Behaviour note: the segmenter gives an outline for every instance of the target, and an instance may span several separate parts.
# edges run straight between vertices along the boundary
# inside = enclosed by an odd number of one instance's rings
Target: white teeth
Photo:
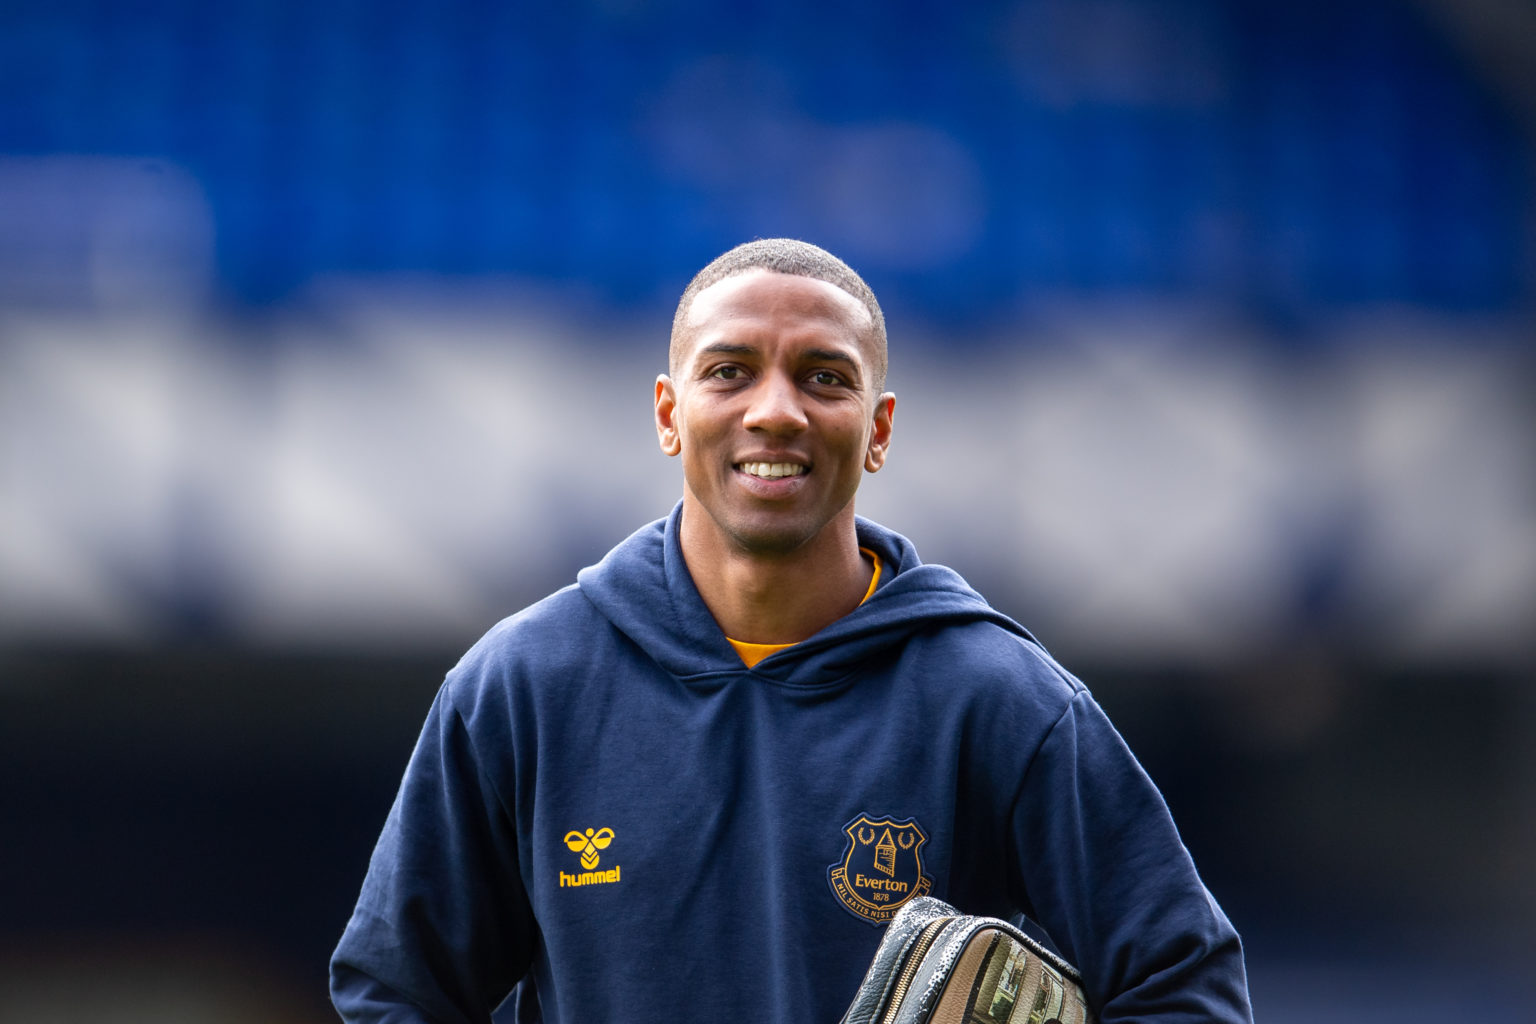
[[[740,464],[741,470],[750,475],[771,479],[800,475],[806,472],[806,467],[798,464],[759,462],[747,462]]]

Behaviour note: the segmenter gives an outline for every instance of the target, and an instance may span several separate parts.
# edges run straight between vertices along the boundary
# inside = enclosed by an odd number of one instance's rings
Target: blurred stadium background
[[[1536,850],[1536,8],[1522,0],[1014,0],[1010,2],[579,0],[563,3],[7,0],[0,16],[0,1021],[325,1021],[325,970],[424,710],[447,667],[492,621],[553,588],[677,498],[679,469],[656,451],[648,413],[675,298],[695,268],[739,240],[788,234],[823,243],[865,273],[888,309],[899,416],[892,464],[868,484],[860,506],[963,572],[1087,679],[1162,786],[1209,881],[1247,938],[1257,1016],[1271,1022],[1526,1019],[1530,1002]]]

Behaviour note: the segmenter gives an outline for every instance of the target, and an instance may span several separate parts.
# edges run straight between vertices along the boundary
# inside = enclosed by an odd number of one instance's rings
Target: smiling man
[[[663,452],[681,457],[685,473],[679,543],[695,585],[726,636],[758,644],[800,641],[857,606],[874,571],[875,554],[858,550],[853,501],[863,473],[881,468],[891,436],[895,396],[882,392],[886,343],[877,305],[871,310],[837,285],[799,274],[752,268],[689,291],[674,326],[671,371],[656,381],[656,423]]]
[[[567,588],[495,626],[454,668],[438,694],[374,853],[357,907],[332,960],[332,999],[347,1021],[484,1021],[514,991],[499,1020],[835,1022],[850,1001],[888,920],[916,895],[942,896],[966,912],[1030,917],[1080,970],[1100,1020],[1251,1021],[1240,941],[1199,878],[1158,793],[1080,682],[948,568],[923,564],[907,539],[854,515],[860,478],[884,465],[892,439],[895,397],[885,392],[886,338],[882,311],[866,284],[840,260],[808,243],[771,239],[734,248],[702,270],[683,294],[674,320],[668,372],[655,381],[655,425],[662,451],[682,461],[683,498],[669,516],[637,531]]]

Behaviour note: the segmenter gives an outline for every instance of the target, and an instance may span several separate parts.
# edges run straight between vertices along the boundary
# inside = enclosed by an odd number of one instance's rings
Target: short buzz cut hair
[[[887,340],[884,316],[874,293],[860,276],[842,260],[814,244],[794,239],[774,238],[756,240],[739,245],[718,256],[697,273],[682,294],[674,316],[669,349],[669,372],[676,372],[679,350],[693,302],[700,292],[727,278],[758,269],[810,278],[833,285],[860,302],[871,317],[874,348],[874,392],[883,391],[887,368]]]

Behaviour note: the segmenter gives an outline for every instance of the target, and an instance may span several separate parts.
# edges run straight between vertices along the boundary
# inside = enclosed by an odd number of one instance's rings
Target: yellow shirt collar
[[[796,643],[762,644],[740,641],[727,637],[728,641],[749,668],[753,667],[765,658],[774,653],[792,647]],[[881,575],[882,566],[881,559],[874,551],[860,547],[860,552],[870,557],[875,566],[868,587],[860,602],[861,606],[874,593]]]

